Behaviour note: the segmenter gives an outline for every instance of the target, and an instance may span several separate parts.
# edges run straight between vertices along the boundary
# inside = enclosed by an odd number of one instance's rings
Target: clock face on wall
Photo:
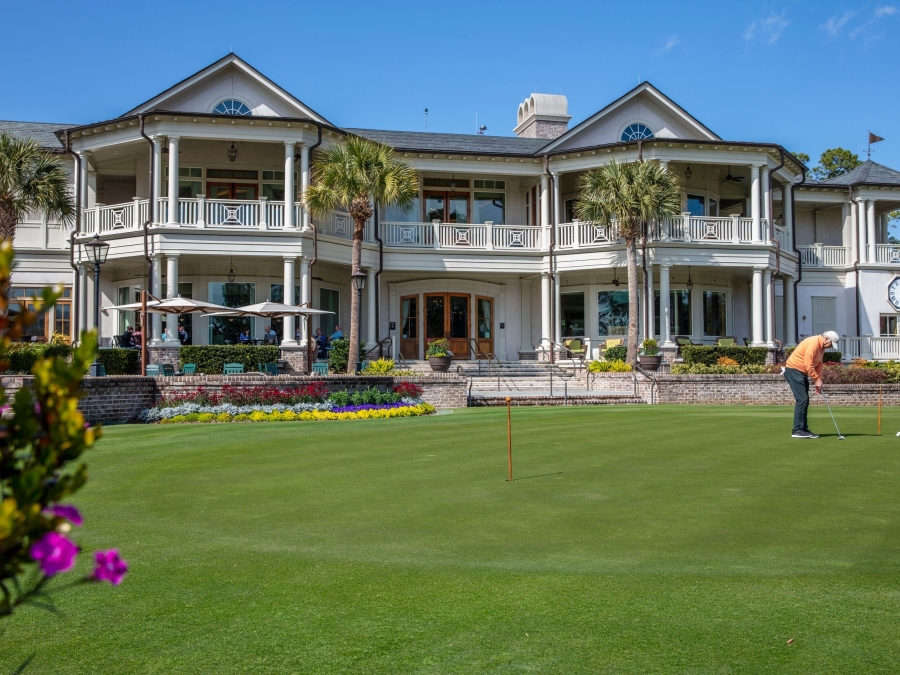
[[[890,303],[900,311],[900,277],[897,277],[890,282],[888,289],[888,295]]]

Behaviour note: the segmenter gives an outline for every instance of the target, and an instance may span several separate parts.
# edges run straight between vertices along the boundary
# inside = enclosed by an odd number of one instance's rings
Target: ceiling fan
[[[728,181],[739,182],[745,178],[742,176],[733,176],[731,172],[731,166],[728,167],[728,172],[724,180],[720,181],[723,183]]]

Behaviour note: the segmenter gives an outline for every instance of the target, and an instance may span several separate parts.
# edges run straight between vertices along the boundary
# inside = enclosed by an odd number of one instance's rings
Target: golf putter
[[[830,405],[823,391],[819,391],[820,394],[825,402],[833,421],[838,434],[838,440],[844,440],[845,438],[840,432],[832,411],[831,410]]]

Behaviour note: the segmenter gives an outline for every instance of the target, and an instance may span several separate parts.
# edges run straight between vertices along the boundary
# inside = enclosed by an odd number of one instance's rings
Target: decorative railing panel
[[[284,224],[285,206],[283,202],[266,202],[266,215],[265,222],[268,229],[284,229]],[[299,228],[299,221],[295,219],[294,226]]]
[[[381,227],[381,237],[386,247],[413,248],[433,248],[435,243],[434,226],[430,223],[382,222]]]
[[[799,251],[801,263],[804,266],[819,267],[818,249],[814,246],[798,246],[797,249]]]
[[[507,250],[539,250],[541,246],[541,237],[542,227],[501,225],[491,225],[491,241],[494,249]]]
[[[883,264],[900,264],[900,246],[897,246],[889,244],[876,244],[876,262]]]
[[[207,226],[213,226],[243,228],[257,228],[259,225],[260,201],[222,200],[206,200],[206,215],[205,222]]]
[[[487,235],[487,225],[481,225],[463,224],[453,223],[441,223],[438,227],[440,248],[486,248],[488,240]]]

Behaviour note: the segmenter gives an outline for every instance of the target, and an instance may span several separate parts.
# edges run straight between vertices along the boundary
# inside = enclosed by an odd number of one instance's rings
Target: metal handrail
[[[479,373],[481,373],[481,361],[487,361],[489,374],[493,363],[495,363],[497,368],[502,368],[502,364],[493,352],[482,352],[475,338],[468,338],[468,348],[469,352],[474,358],[478,365]]]
[[[576,355],[569,350],[569,348],[549,338],[543,337],[539,339],[537,346],[532,346],[535,350],[539,348],[546,342],[550,344],[551,363],[554,363],[553,356],[554,347],[556,347],[561,354],[566,354],[574,362],[579,360],[579,367],[584,368],[585,366],[585,359],[584,355]]]
[[[368,360],[371,355],[377,350],[379,351],[379,358],[383,358],[385,352],[384,348],[386,342],[388,347],[388,353],[391,353],[392,349],[393,340],[392,336],[387,336],[377,343],[363,354],[363,360]]]

